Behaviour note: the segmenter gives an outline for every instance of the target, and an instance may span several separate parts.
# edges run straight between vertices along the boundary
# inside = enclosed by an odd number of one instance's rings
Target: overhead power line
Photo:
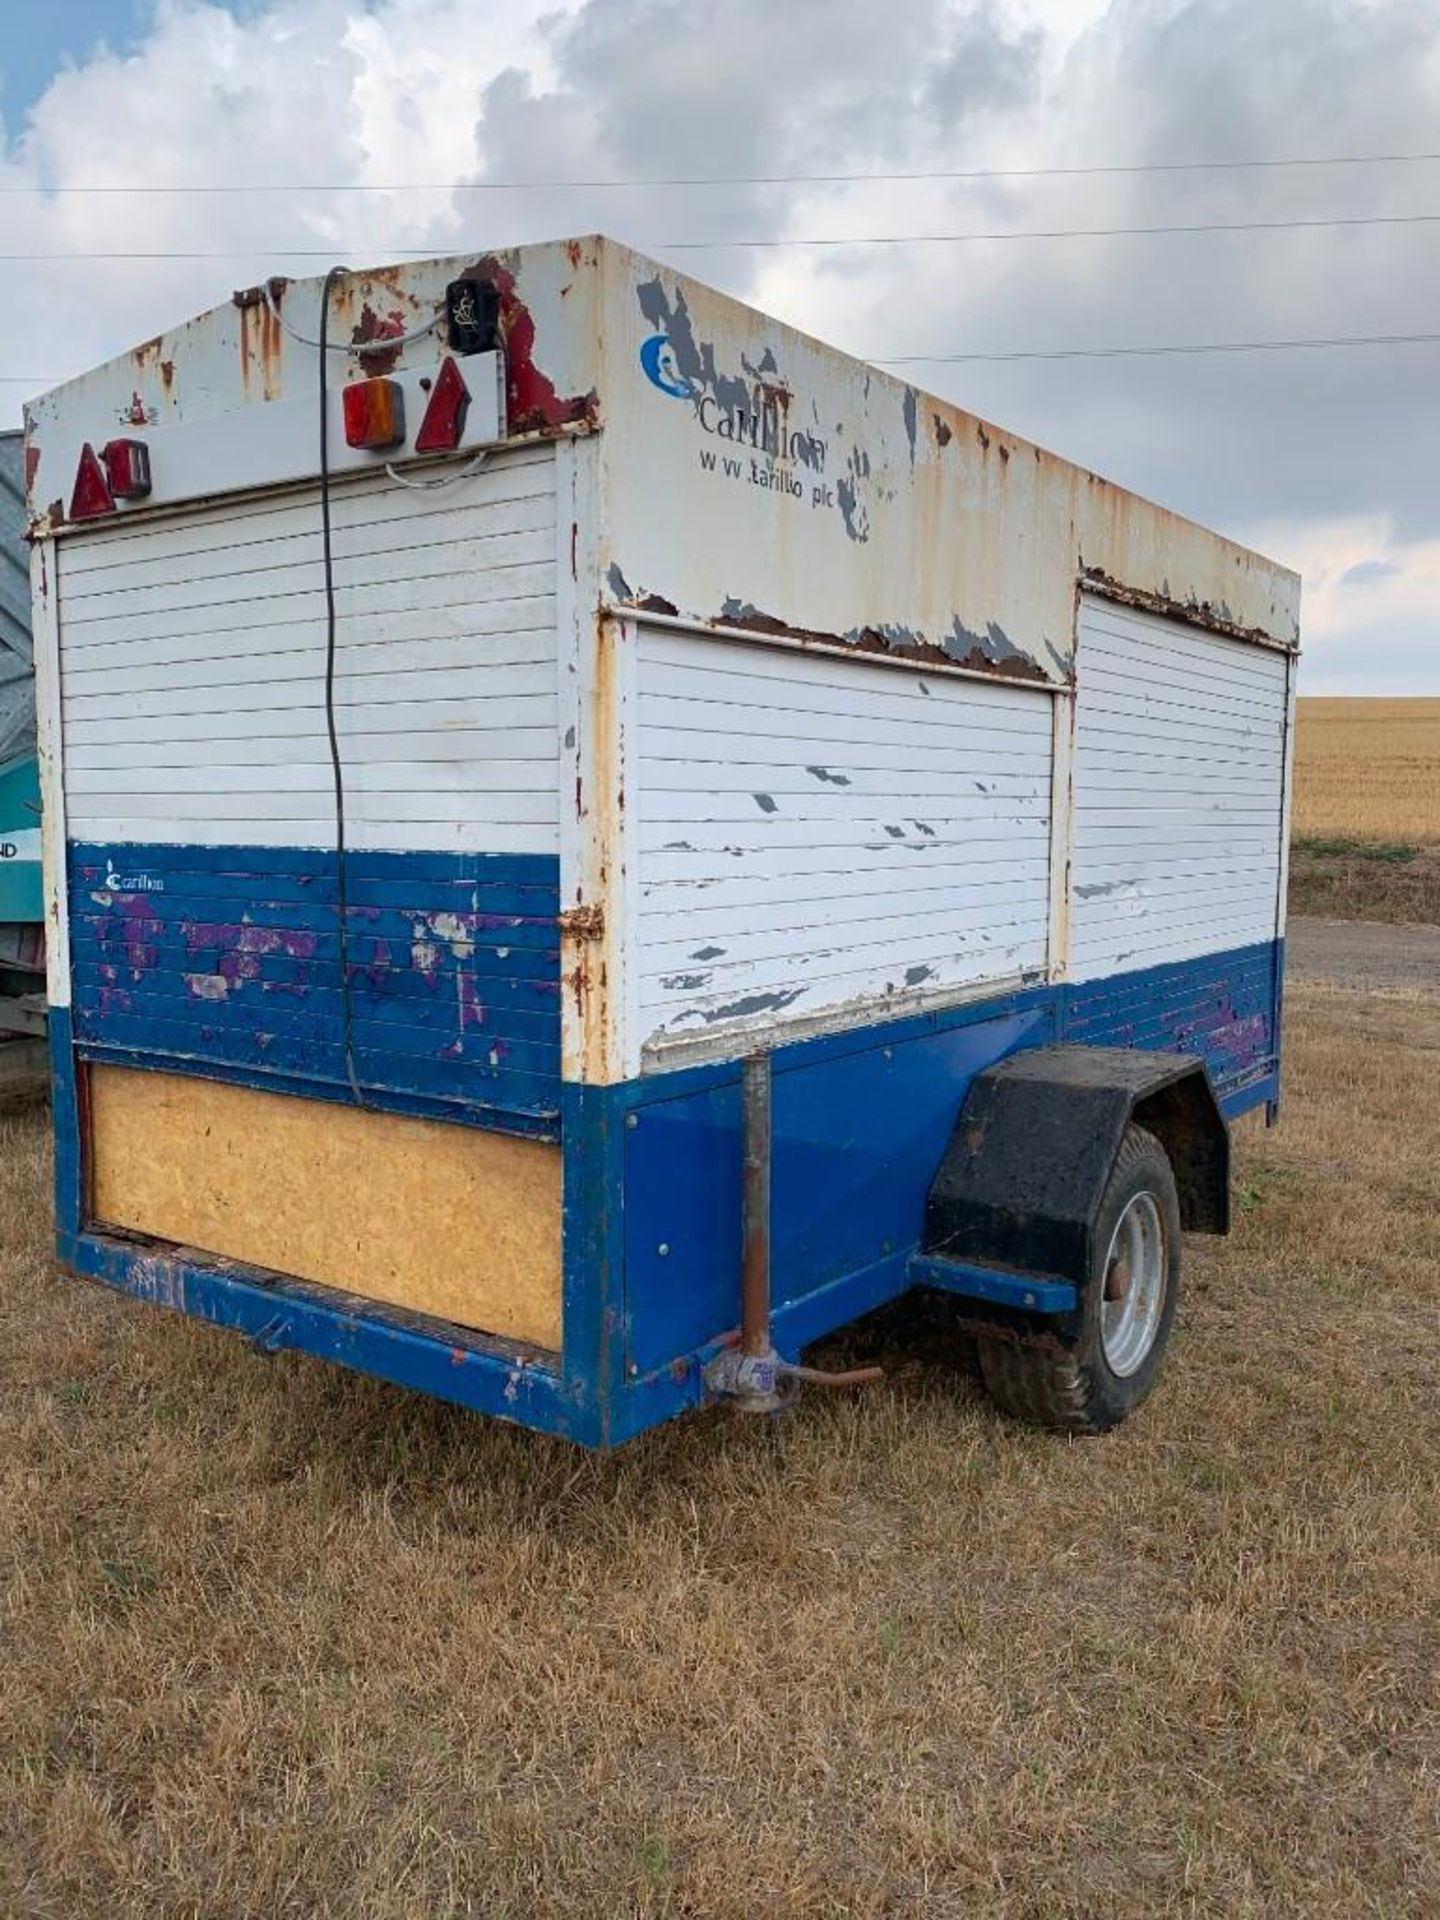
[[[988,232],[800,238],[785,237],[707,241],[643,242],[668,251],[734,248],[887,246],[917,244],[964,244],[978,242],[1200,234],[1428,224],[1440,224],[1440,213],[1307,218],[1276,220],[1050,229],[1003,230]]]
[[[1440,162],[1440,152],[1413,152],[1031,167],[754,175],[637,176],[578,179],[497,179],[406,182],[263,183],[251,182],[156,184],[66,183],[50,186],[0,185],[0,194],[185,195],[271,195],[293,193],[348,194],[418,192],[517,192],[613,190],[927,182],[947,182],[1352,167]]]
[[[1440,344],[1440,332],[1372,336],[1346,336],[1297,339],[1110,346],[901,356],[858,356],[883,366],[956,364],[972,362],[998,363],[1018,361],[1161,356],[1365,347],[1389,347],[1417,344]]]
[[[740,237],[708,240],[642,240],[635,244],[665,252],[739,249],[846,248],[1206,234],[1401,227],[1440,224],[1440,213],[1329,217],[1274,220],[897,235]],[[133,249],[0,252],[0,262],[34,264],[74,261],[147,263],[258,258],[333,260],[346,254],[383,258],[435,256],[438,241],[422,247],[371,242],[361,246],[188,249]],[[458,242],[449,251],[465,251]]]
[[[1440,344],[1440,332],[1419,332],[1406,334],[1191,343],[1133,345],[984,352],[858,356],[880,366],[930,365],[1094,358],[1109,358],[1346,348],[1391,347],[1424,344]],[[72,375],[11,375],[0,375],[0,385],[25,385],[41,388],[57,385]]]

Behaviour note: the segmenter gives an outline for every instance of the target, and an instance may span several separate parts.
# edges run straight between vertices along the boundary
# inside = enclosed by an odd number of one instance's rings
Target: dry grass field
[[[1281,1131],[1242,1130],[1237,1234],[1190,1244],[1188,1293],[1168,1381],[1141,1417],[1106,1440],[1075,1445],[1003,1424],[961,1371],[947,1337],[910,1309],[854,1334],[843,1350],[883,1353],[889,1379],[860,1398],[811,1397],[775,1426],[704,1414],[601,1461],[293,1356],[266,1362],[237,1340],[58,1277],[47,1254],[46,1125],[38,1112],[0,1123],[0,1907],[5,1920],[416,1920],[647,1916],[1006,1916],[1008,1920],[1126,1920],[1126,1916],[1432,1916],[1440,1910],[1440,1414],[1435,1383],[1440,1314],[1440,997],[1368,997],[1307,989],[1292,994],[1288,1109]]]
[[[1290,903],[1292,912],[1335,917],[1440,923],[1440,699],[1373,699],[1301,698],[1297,703],[1295,787]]]

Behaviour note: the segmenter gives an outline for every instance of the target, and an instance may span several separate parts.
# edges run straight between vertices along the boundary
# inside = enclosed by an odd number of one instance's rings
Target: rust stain
[[[592,940],[602,938],[605,927],[604,904],[593,902],[568,908],[559,915],[558,923],[562,937],[580,940]]]
[[[259,341],[262,391],[266,400],[278,397],[282,387],[282,363],[284,347],[283,331],[278,319],[271,311],[268,305],[263,305],[259,310]]]
[[[997,661],[986,656],[977,645],[963,655],[917,635],[906,635],[867,626],[846,634],[800,627],[760,611],[748,608],[741,613],[724,613],[706,624],[716,629],[767,634],[807,644],[816,644],[896,659],[963,668],[993,677],[1048,684],[1046,675],[1032,662],[1018,654]],[[668,602],[653,608],[643,601],[636,603],[639,610],[671,612]]]
[[[499,323],[506,354],[507,432],[512,436],[534,433],[553,434],[569,425],[598,425],[598,397],[593,389],[585,395],[561,396],[548,376],[534,362],[536,331],[534,318],[518,292],[515,274],[495,255],[487,255],[466,270],[467,275],[484,280],[495,288],[499,301]]]
[[[1048,684],[1047,677],[1037,668],[1018,656],[1010,656],[998,661],[988,659],[977,646],[961,657],[945,656],[952,664],[1000,678],[1024,681],[1037,684]]]
[[[942,448],[948,445],[953,437],[953,430],[940,414],[936,413],[932,416],[937,444]]]
[[[1179,619],[1226,636],[1292,652],[1298,651],[1298,642],[1281,642],[1258,626],[1244,626],[1231,619],[1226,608],[1192,598],[1179,600],[1168,595],[1126,585],[1097,566],[1085,566],[1081,564],[1079,585],[1106,598],[1142,611]]]
[[[41,456],[39,447],[32,442],[27,442],[24,453],[25,475],[25,486],[27,495],[33,496],[36,479],[40,465]]]
[[[139,390],[133,389],[130,404],[123,417],[130,424],[138,427],[148,424],[148,414],[144,400]]]
[[[619,930],[608,927],[603,907],[612,864],[617,855],[624,800],[619,758],[616,650],[621,630],[602,614],[597,619],[596,672],[592,712],[594,755],[589,795],[580,817],[586,822],[588,847],[578,900],[560,916],[562,966],[578,1022],[585,1079],[600,1082],[607,1078],[614,1036],[615,1011],[609,991],[608,949]]]
[[[291,283],[287,278],[276,276],[264,285],[236,291],[232,299],[239,312],[238,352],[242,392],[247,400],[257,397],[265,401],[279,398],[283,387],[284,332],[278,318],[271,312],[266,293],[279,306]]]
[[[352,329],[351,343],[358,347],[373,342],[381,342],[407,331],[407,317],[402,309],[392,308],[387,314],[379,315],[367,299]],[[402,347],[398,344],[378,347],[358,356],[360,368],[368,376],[373,377],[393,372],[401,357]]]

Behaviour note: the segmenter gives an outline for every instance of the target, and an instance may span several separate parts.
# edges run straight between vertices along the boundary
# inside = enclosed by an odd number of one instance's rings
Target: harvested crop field
[[[1369,699],[1301,698],[1297,703],[1295,790],[1289,897],[1291,913],[1385,922],[1440,924],[1440,699]]]
[[[1393,842],[1408,845],[1440,842],[1440,698],[1309,698],[1297,700],[1294,821],[1296,835]]]
[[[0,1218],[0,1912],[9,1920],[504,1916],[1153,1916],[1423,1916],[1440,1910],[1440,1434],[1434,1373],[1440,1320],[1440,996],[1368,996],[1304,986],[1291,992],[1289,1101],[1281,1130],[1241,1129],[1236,1235],[1191,1243],[1181,1330],[1162,1392],[1128,1428],[1078,1445],[1004,1425],[954,1363],[950,1341],[911,1309],[859,1331],[844,1350],[884,1354],[889,1379],[860,1398],[811,1397],[777,1425],[703,1415],[602,1462],[292,1356],[266,1362],[236,1340],[59,1278],[46,1254],[46,1127],[38,1112],[5,1121]]]

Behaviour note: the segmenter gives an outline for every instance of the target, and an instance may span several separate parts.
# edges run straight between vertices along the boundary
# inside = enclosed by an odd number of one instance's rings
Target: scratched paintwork
[[[1065,997],[1064,1038],[1083,1044],[1193,1054],[1203,1058],[1218,1089],[1229,1096],[1272,1072],[1279,1052],[1276,1016],[1278,978],[1283,966],[1283,948],[1272,942],[1112,975],[1070,988]]]
[[[158,844],[118,848],[72,843],[69,862],[74,1026],[81,1043],[145,1061],[275,1077],[290,1090],[317,1091],[343,1084],[334,858],[321,850],[262,848],[197,849]],[[483,859],[355,852],[348,865],[349,976],[356,1055],[369,1086],[403,1100],[432,1102],[475,1124],[544,1120],[559,1108],[560,1003],[555,864],[548,856]]]
[[[445,350],[440,328],[397,348],[383,342],[437,319],[449,279],[475,272],[496,286],[507,353],[509,435],[607,432],[596,577],[584,583],[589,599],[698,621],[1055,682],[1072,672],[1077,584],[1286,648],[1298,638],[1298,579],[1287,570],[1034,445],[607,240],[594,238],[366,270],[338,285],[331,334],[374,350],[331,359],[331,384],[377,372],[434,366]],[[37,529],[61,525],[82,444],[315,391],[317,353],[280,329],[259,289],[253,289],[36,400],[28,411],[29,504]],[[320,279],[271,283],[286,321],[312,340],[318,331]]]
[[[269,282],[274,301],[298,340],[277,322],[261,286],[239,290],[233,298],[37,398],[26,407],[28,507],[35,532],[63,530],[80,448],[124,432],[144,436],[147,429],[220,418],[244,407],[312,395],[317,389],[318,336],[322,277]],[[372,353],[331,354],[326,370],[332,387],[384,371],[435,368],[446,353],[443,324],[395,349],[383,341],[441,321],[447,283],[470,273],[490,280],[501,294],[500,328],[506,349],[511,438],[590,430],[597,418],[599,242],[560,242],[365,269],[338,283],[332,297],[328,335],[334,342],[376,343]]]
[[[1077,582],[1288,648],[1297,642],[1298,579],[1285,569],[1042,449],[706,288],[616,248],[606,248],[602,384],[610,478],[601,562],[606,592],[626,604],[714,624],[955,663],[1019,678],[1068,679],[1073,661]]]

